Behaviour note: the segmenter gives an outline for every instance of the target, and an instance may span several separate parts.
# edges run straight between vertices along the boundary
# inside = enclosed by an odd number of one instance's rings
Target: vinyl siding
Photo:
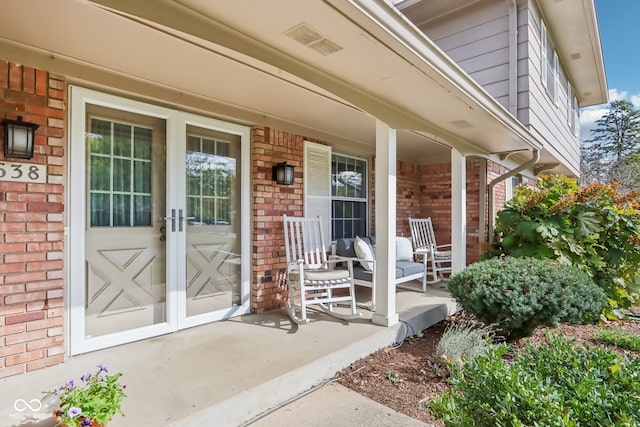
[[[535,1],[529,1],[529,6],[526,21],[527,30],[519,32],[527,36],[526,49],[528,84],[528,96],[519,97],[519,119],[535,134],[545,143],[545,147],[558,158],[575,170],[579,170],[579,137],[569,128],[568,117],[569,112],[568,103],[568,87],[566,75],[563,70],[561,60],[559,65],[560,76],[558,80],[557,102],[553,101],[542,83],[541,72],[541,17]]]
[[[481,85],[506,108],[508,108],[508,66],[509,54],[508,11],[504,0],[488,0],[470,5],[470,6],[436,19],[428,21],[420,25],[421,29],[464,70]]]

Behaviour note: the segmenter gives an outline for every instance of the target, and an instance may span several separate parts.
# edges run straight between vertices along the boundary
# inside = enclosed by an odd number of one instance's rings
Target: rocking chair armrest
[[[436,249],[444,248],[448,248],[450,249],[452,245],[450,244],[444,244],[442,245],[438,245],[437,244]]]

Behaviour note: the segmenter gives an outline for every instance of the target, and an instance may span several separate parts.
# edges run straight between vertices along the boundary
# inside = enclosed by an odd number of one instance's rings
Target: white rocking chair
[[[411,218],[410,216],[409,220],[414,252],[417,256],[422,256],[424,261],[427,265],[427,276],[431,279],[426,281],[429,284],[434,284],[446,279],[442,273],[450,275],[451,271],[452,253],[450,244],[441,245],[437,245],[433,228],[431,218]]]
[[[293,321],[298,324],[308,323],[307,307],[315,305],[328,314],[340,319],[346,320],[358,318],[362,313],[357,313],[353,272],[353,262],[349,257],[332,257],[331,261],[327,259],[327,250],[324,241],[321,218],[290,217],[284,214],[284,227],[287,270],[286,268],[289,294],[286,306],[288,313]],[[349,303],[351,314],[335,312],[334,307],[338,303]],[[348,269],[334,269],[329,266],[339,262],[346,262]],[[345,289],[338,296],[334,296],[333,290]],[[347,296],[342,294],[348,292]]]

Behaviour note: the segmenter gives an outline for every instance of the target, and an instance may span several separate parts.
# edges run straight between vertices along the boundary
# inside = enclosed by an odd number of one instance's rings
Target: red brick
[[[33,321],[26,323],[27,329],[28,332],[36,330],[45,329],[63,325],[64,319],[61,317],[55,317],[53,318],[35,321]]]
[[[0,327],[0,337],[8,336],[9,335],[16,334],[24,332],[26,328],[24,324],[17,324],[13,325]],[[1,340],[0,340],[1,343],[3,341]]]
[[[30,93],[34,93],[35,85],[35,71],[32,67],[23,66],[23,91]]]
[[[13,90],[17,90],[18,91],[22,89],[22,70],[20,66],[10,62],[9,67],[9,88]]]
[[[31,273],[17,274],[11,274],[5,276],[5,283],[10,284],[26,282],[38,281],[42,281],[46,278],[46,274],[43,272],[29,272]]]
[[[5,223],[0,223],[0,232],[22,232],[26,231],[25,228],[25,223],[21,223],[3,222]]]
[[[3,368],[5,367],[0,367],[0,378],[4,378],[24,373],[25,371],[25,365],[17,365],[9,367]]]
[[[38,331],[26,332],[22,332],[24,333],[10,335],[5,337],[5,345],[9,345],[37,340],[45,338],[48,332],[44,330],[36,330]]]
[[[64,360],[64,354],[60,354],[51,357],[47,357],[38,361],[32,362],[27,363],[27,372],[47,367],[56,365],[62,363]]]
[[[9,346],[0,347],[0,357],[4,357],[18,354],[26,352],[26,345],[23,343],[19,343],[21,344],[16,344]]]
[[[9,233],[11,234],[6,234],[5,238],[5,242],[8,243],[35,242],[40,242],[45,241],[46,237],[46,233]]]
[[[44,350],[41,349],[30,352],[25,353],[18,355],[9,356],[5,358],[5,364],[7,367],[19,364],[23,364],[27,362],[44,358],[45,354]]]
[[[64,336],[55,336],[57,337],[52,337],[39,340],[33,341],[26,343],[27,350],[30,351],[40,349],[44,349],[50,347],[56,346],[64,343]]]
[[[37,261],[42,261],[46,259],[46,252],[31,252],[29,253],[25,253],[9,254],[5,255],[5,263],[21,262],[26,263],[24,262]]]
[[[64,212],[64,205],[61,203],[39,203],[33,202],[35,203],[28,203],[27,208],[27,212]]]
[[[20,294],[16,294],[8,295],[4,297],[4,303],[7,305],[15,304],[24,303],[32,301],[43,300],[47,297],[45,291],[38,291],[36,292],[32,292]]]
[[[35,93],[38,95],[46,95],[47,91],[48,83],[48,79],[47,72],[45,71],[40,70],[36,70]]]
[[[62,269],[64,266],[64,262],[61,260],[52,260],[54,261],[35,262],[31,262],[27,264],[27,271],[42,271]]]
[[[9,65],[7,61],[0,60],[0,88],[4,88],[8,87],[9,67]]]
[[[28,322],[45,319],[45,313],[42,311],[38,312],[33,312],[20,314],[11,316],[7,316],[5,319],[5,325],[9,325],[21,323]]]
[[[25,285],[23,284],[15,284],[11,285],[4,285],[0,286],[0,295],[12,294],[17,293],[23,293],[25,290]]]

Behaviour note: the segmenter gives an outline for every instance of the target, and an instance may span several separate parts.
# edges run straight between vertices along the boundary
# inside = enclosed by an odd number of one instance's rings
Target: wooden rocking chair
[[[431,218],[410,218],[409,219],[414,252],[417,256],[421,256],[427,265],[427,271],[426,275],[431,278],[425,283],[432,284],[437,283],[445,279],[443,273],[451,274],[452,253],[450,244],[441,245],[437,245],[432,223]]]
[[[328,314],[340,319],[347,320],[357,318],[362,315],[356,311],[356,303],[352,259],[344,257],[334,257],[328,261],[322,226],[321,218],[290,217],[284,214],[284,227],[289,295],[286,307],[289,315],[294,322],[300,324],[308,323],[307,308],[313,304]],[[335,312],[334,307],[338,303],[349,303],[351,314]],[[348,269],[334,269],[329,266],[339,262],[346,262]],[[334,295],[333,290],[342,290],[338,295]]]

